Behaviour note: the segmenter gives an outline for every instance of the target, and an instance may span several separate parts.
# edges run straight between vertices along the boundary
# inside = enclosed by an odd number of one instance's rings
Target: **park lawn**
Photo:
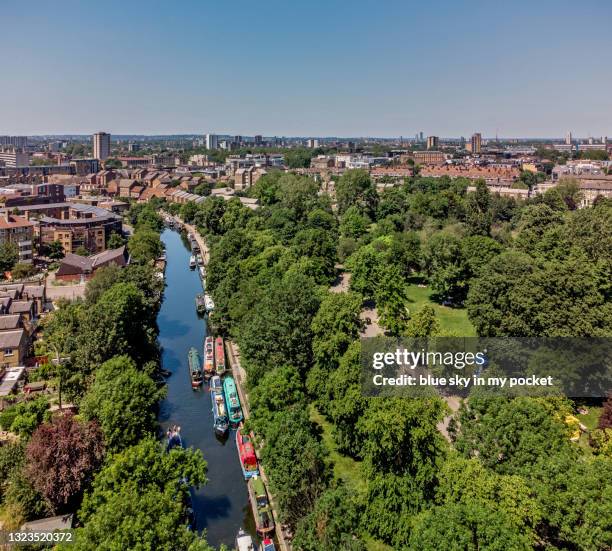
[[[333,465],[334,476],[338,479],[342,479],[347,485],[351,489],[358,493],[364,493],[367,489],[367,484],[361,473],[361,463],[353,459],[338,452],[337,447],[333,439],[332,432],[332,424],[318,411],[314,405],[310,406],[310,419],[321,428],[321,435],[322,441],[328,451],[330,459]],[[368,551],[392,551],[393,548],[367,534],[363,534],[362,537]]]
[[[456,335],[462,337],[467,337],[476,336],[476,332],[467,315],[467,310],[464,308],[453,308],[441,305],[431,300],[431,289],[428,287],[420,287],[415,283],[408,285],[408,297],[410,301],[409,306],[411,314],[421,309],[424,305],[429,305],[433,307],[440,324],[442,331],[451,331]]]
[[[344,480],[347,485],[358,492],[366,490],[366,483],[361,474],[360,462],[353,459],[338,452],[337,447],[332,435],[332,424],[318,411],[314,405],[311,405],[310,412],[310,419],[321,428],[321,432],[322,441],[328,451],[330,459],[333,465],[334,474],[336,478]]]
[[[587,427],[588,430],[593,430],[597,428],[598,422],[602,412],[604,408],[600,407],[588,407],[588,413],[584,415],[580,414],[577,415],[578,420]]]

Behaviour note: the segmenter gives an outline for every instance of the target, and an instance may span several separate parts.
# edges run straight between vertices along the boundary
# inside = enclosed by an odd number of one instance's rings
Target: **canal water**
[[[201,449],[208,464],[208,483],[199,490],[192,493],[197,530],[206,530],[208,543],[216,547],[223,543],[233,548],[235,537],[241,526],[252,533],[254,528],[249,506],[247,489],[242,475],[234,439],[235,434],[232,430],[225,442],[218,440],[213,431],[211,403],[207,385],[196,391],[191,390],[187,358],[189,347],[196,347],[202,359],[203,342],[207,332],[206,322],[196,314],[195,295],[203,291],[197,270],[189,270],[190,251],[186,242],[179,233],[166,229],[161,236],[166,248],[167,262],[164,300],[158,317],[159,339],[163,349],[162,366],[173,374],[167,380],[167,398],[161,403],[160,422],[164,430],[171,425],[179,425],[185,446]]]

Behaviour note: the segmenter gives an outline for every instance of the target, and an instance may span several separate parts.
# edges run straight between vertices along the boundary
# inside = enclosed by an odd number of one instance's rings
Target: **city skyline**
[[[563,137],[569,129],[574,136],[597,137],[612,133],[612,108],[604,93],[612,84],[612,76],[595,62],[599,52],[609,51],[612,41],[608,27],[612,6],[602,1],[587,2],[577,18],[574,5],[568,2],[514,3],[512,9],[490,6],[483,2],[456,3],[441,1],[424,6],[390,1],[382,7],[370,2],[294,5],[270,2],[264,8],[240,1],[228,6],[183,2],[179,6],[161,5],[152,10],[145,2],[121,4],[112,0],[100,6],[67,2],[60,11],[43,2],[5,6],[5,74],[12,76],[0,92],[1,134],[90,134],[104,128],[115,134],[261,134],[269,136],[412,136],[419,131],[438,136],[467,136],[479,131],[484,137]]]

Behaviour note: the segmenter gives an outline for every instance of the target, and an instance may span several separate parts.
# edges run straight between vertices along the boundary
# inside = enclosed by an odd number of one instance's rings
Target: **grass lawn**
[[[333,465],[333,469],[335,477],[343,480],[348,487],[358,493],[365,492],[367,484],[361,474],[360,462],[339,453],[332,435],[332,426],[312,404],[310,410],[310,419],[320,427],[322,440],[329,453],[330,459]],[[382,542],[377,540],[366,534],[362,535],[365,544],[368,551],[393,551],[391,547]]]
[[[577,417],[581,423],[585,425],[587,429],[592,430],[596,428],[603,409],[602,407],[597,407],[587,406],[588,413],[584,415],[578,414]]]
[[[356,491],[361,491],[366,489],[366,483],[361,475],[360,462],[353,459],[338,452],[336,443],[334,442],[332,434],[332,426],[315,407],[311,404],[310,413],[310,419],[320,427],[322,440],[328,452],[333,466],[334,474],[336,478],[344,480],[346,484]]]
[[[468,318],[466,308],[452,308],[435,303],[430,298],[431,291],[429,287],[420,287],[416,284],[410,284],[408,288],[408,296],[411,302],[409,306],[411,313],[420,310],[424,305],[431,305],[434,309],[442,330],[447,331],[451,331],[458,336],[465,337],[476,336],[475,330]]]

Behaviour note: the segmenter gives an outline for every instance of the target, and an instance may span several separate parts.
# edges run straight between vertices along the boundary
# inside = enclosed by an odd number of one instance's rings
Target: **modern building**
[[[13,147],[0,150],[0,166],[13,167],[25,167],[29,165],[30,158],[28,154],[17,148]]]
[[[437,136],[428,136],[427,139],[427,150],[436,149],[439,147],[439,137]]]
[[[209,133],[205,135],[205,146],[207,150],[215,150],[219,148],[219,142],[218,135]]]
[[[23,148],[27,147],[28,141],[27,136],[0,136],[0,146],[12,146],[18,148]]]
[[[32,246],[34,231],[34,224],[21,217],[6,212],[0,215],[0,244],[4,244],[8,242],[13,243],[17,246],[18,252],[18,262],[23,263],[32,263]]]
[[[568,131],[565,136],[565,145],[572,145],[572,133],[569,131]]]
[[[471,138],[471,153],[474,154],[480,154],[482,149],[482,138],[481,133],[474,133]]]
[[[79,176],[85,176],[89,174],[96,173],[100,170],[100,164],[98,158],[87,159],[75,159],[70,162],[70,166],[74,168],[74,173]]]
[[[105,132],[98,132],[93,135],[93,158],[104,161],[110,156],[110,134]]]
[[[62,245],[65,254],[72,253],[81,246],[93,253],[103,252],[106,248],[106,242],[113,232],[121,234],[122,230],[122,224],[121,217],[102,208],[72,202],[70,203],[53,203],[41,205],[32,205],[18,207],[21,215],[34,224],[34,232],[41,244],[48,244],[58,240]],[[9,209],[0,210],[0,216],[5,216]]]
[[[266,170],[261,167],[251,166],[247,168],[240,168],[235,171],[234,178],[234,190],[243,190],[248,188],[255,184],[261,177],[267,173]]]
[[[319,147],[319,140],[317,139],[312,139],[312,138],[307,140],[307,147],[311,148],[311,149]]]
[[[263,136],[261,135],[255,135],[254,137],[255,145],[257,146],[261,146],[263,143]]]

